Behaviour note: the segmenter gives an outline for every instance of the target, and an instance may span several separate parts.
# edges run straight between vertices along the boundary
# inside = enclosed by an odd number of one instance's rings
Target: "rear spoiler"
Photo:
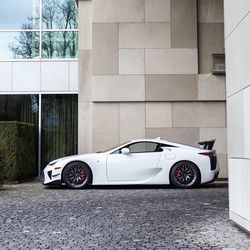
[[[212,140],[199,142],[198,144],[200,145],[200,148],[207,150],[212,150],[216,139],[214,139]]]

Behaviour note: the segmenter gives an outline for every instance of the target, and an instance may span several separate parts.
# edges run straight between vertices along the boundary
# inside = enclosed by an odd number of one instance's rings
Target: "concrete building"
[[[88,0],[78,0],[79,18],[79,152],[88,152],[97,151],[136,138],[154,138],[159,136],[165,139],[193,145],[202,140],[216,138],[215,147],[218,151],[221,168],[220,178],[227,177],[226,117],[224,51],[224,31],[223,0],[217,0]]]
[[[250,2],[246,0],[237,1],[237,5],[234,0],[225,0],[225,35],[226,55],[227,77],[227,104],[228,126],[228,145],[229,167],[229,192],[230,218],[237,223],[250,232],[250,173],[250,114],[249,110],[250,104],[250,77],[249,73],[250,61],[250,52],[249,48],[250,38],[249,32],[250,22]]]

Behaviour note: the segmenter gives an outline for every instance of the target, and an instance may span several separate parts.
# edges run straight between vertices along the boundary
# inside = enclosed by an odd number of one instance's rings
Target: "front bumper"
[[[57,184],[61,183],[61,168],[58,169],[58,166],[55,170],[55,165],[51,166],[47,165],[49,166],[44,167],[46,168],[44,169],[42,174],[43,178],[43,183],[44,185]]]

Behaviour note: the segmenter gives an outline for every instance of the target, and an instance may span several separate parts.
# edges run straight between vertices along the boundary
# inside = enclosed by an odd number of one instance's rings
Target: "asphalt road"
[[[92,187],[85,190],[71,190],[64,188],[47,188],[37,182],[32,182],[15,185],[7,185],[4,190],[0,190],[0,250],[11,249],[119,249],[204,249],[222,249],[226,250],[239,249],[250,249],[250,236],[236,226],[228,218],[228,189],[226,183],[216,183],[202,186],[195,189],[185,190],[175,189],[168,186],[159,186],[103,187]]]

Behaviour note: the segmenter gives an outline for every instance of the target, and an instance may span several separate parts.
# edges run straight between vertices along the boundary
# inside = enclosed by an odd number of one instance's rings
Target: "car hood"
[[[88,154],[84,154],[76,155],[68,156],[56,159],[50,162],[49,165],[54,163],[57,162],[66,161],[77,160],[75,161],[80,160],[86,159],[97,158],[102,156],[106,153],[90,153]]]

